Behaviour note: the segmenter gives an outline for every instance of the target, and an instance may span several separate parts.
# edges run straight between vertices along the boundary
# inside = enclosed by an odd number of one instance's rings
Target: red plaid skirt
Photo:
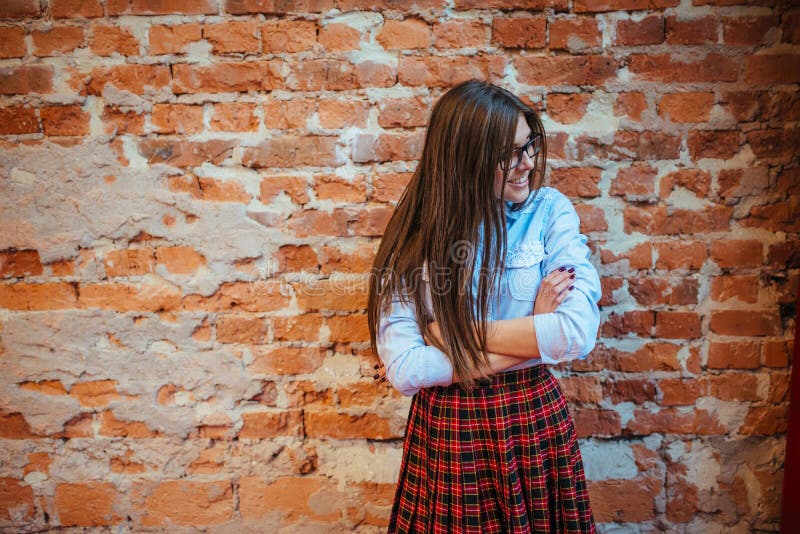
[[[540,533],[595,533],[596,529],[590,505],[581,455],[573,422],[558,382],[544,364],[520,370],[497,373],[465,393],[455,385],[422,389],[413,397],[406,429],[401,469],[388,529],[389,533]]]

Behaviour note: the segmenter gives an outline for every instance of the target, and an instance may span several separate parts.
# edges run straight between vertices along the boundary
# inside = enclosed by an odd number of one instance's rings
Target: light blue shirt
[[[507,254],[505,260],[505,275],[498,280],[489,301],[488,320],[503,320],[533,315],[534,328],[541,357],[528,359],[507,371],[543,364],[555,364],[574,359],[585,359],[595,346],[600,320],[597,303],[602,295],[598,272],[589,260],[591,250],[586,246],[587,238],[579,230],[579,218],[570,200],[558,190],[543,186],[535,196],[531,195],[520,211],[510,212],[511,201],[506,201]],[[387,380],[404,395],[412,395],[423,388],[439,385],[448,386],[453,382],[453,367],[447,356],[435,347],[426,345],[416,320],[413,304],[394,299],[388,314],[380,317],[376,339],[378,355],[385,365]],[[554,312],[534,315],[533,311],[534,301],[543,277],[562,266],[575,268],[574,287]],[[472,284],[473,295],[477,295],[481,249],[480,245],[475,253],[478,259]],[[424,269],[426,309],[431,316],[429,273]]]

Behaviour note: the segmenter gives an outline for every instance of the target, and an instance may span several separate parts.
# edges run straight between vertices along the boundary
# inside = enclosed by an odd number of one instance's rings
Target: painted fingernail
[[[571,273],[574,272],[574,268],[571,268],[567,271]]]
[[[376,370],[380,368],[380,365],[379,364],[375,364],[374,366],[374,370],[375,368]]]
[[[571,274],[573,275],[570,275],[570,279],[575,279],[575,274]]]
[[[380,376],[379,374],[375,374],[373,377],[373,379],[377,380]]]
[[[569,286],[569,290],[573,290],[574,289],[574,285],[570,285],[572,286]]]
[[[559,268],[559,271],[563,272],[564,270],[565,272],[565,266],[564,268],[563,266]]]

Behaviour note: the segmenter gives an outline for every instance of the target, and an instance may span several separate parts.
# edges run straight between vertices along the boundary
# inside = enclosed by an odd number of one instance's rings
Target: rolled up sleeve
[[[447,386],[453,383],[453,367],[447,355],[435,347],[426,345],[417,323],[413,303],[393,300],[388,314],[380,316],[376,340],[378,355],[385,365],[387,380],[404,395],[409,396],[424,388],[439,385]]]
[[[574,288],[554,312],[534,315],[534,326],[542,361],[554,364],[573,359],[585,359],[595,346],[600,320],[598,304],[602,293],[598,272],[589,260],[591,252],[586,243],[588,238],[580,232],[580,220],[570,200],[561,193],[556,192],[544,231],[545,256],[542,267],[543,277],[562,266],[574,267],[576,277],[573,282]]]

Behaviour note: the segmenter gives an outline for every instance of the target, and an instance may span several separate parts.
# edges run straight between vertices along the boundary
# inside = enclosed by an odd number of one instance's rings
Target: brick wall
[[[469,76],[489,80],[513,90],[541,111],[549,137],[549,183],[574,199],[604,284],[599,345],[587,361],[556,368],[578,426],[596,517],[604,531],[623,524],[634,530],[777,530],[785,439],[788,379],[798,277],[800,97],[800,11],[785,0],[529,0],[420,0],[416,2],[353,0],[6,0],[0,22],[0,274],[0,526],[15,530],[117,525],[133,529],[222,526],[259,530],[375,532],[388,522],[409,399],[373,382],[365,315],[365,279],[383,228],[417,161],[431,105],[444,90]]]

